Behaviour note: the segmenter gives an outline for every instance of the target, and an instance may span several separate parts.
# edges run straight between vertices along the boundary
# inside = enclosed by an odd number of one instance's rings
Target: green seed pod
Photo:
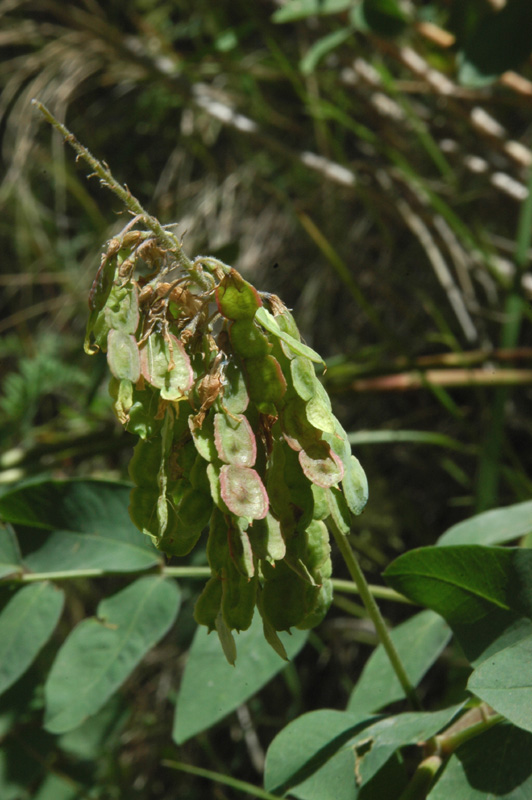
[[[140,375],[140,361],[139,352],[135,336],[113,329],[109,331],[107,345],[107,359],[110,370],[113,376],[121,380],[127,380],[135,384],[139,379]]]
[[[286,404],[282,410],[280,417],[281,428],[285,439],[290,448],[295,451],[299,451],[308,448],[321,440],[322,433],[308,421],[306,414],[307,403],[297,396],[293,396]]]
[[[230,361],[225,368],[224,376],[225,382],[223,396],[223,409],[232,414],[238,415],[244,413],[248,407],[249,401],[245,380],[241,367],[234,361]]]
[[[179,503],[175,510],[177,523],[170,532],[166,531],[157,547],[172,556],[183,556],[188,554],[196,544],[207,525],[211,516],[213,507],[211,497],[194,489],[190,488],[184,492]]]
[[[176,509],[177,519],[177,525],[170,535],[166,533],[159,547],[171,556],[186,556],[196,544],[202,532],[207,526],[212,513],[212,501],[209,496],[194,489],[186,489]]]
[[[264,613],[276,631],[287,630],[297,625],[313,610],[319,591],[319,587],[312,587],[292,571],[282,560],[272,567],[266,563],[263,564],[263,571],[265,580],[262,599]]]
[[[245,361],[245,374],[247,387],[250,399],[256,403],[260,409],[262,405],[271,403],[274,404],[279,403],[286,391],[287,383],[277,359],[270,355],[261,358]]]
[[[104,309],[104,314],[106,322],[109,328],[122,332],[124,334],[135,334],[138,327],[139,319],[138,291],[134,283],[129,283],[122,285],[114,285],[111,290]]]
[[[233,322],[230,328],[230,339],[233,350],[243,360],[247,359],[260,358],[268,355],[272,348],[272,346],[257,324],[251,319],[243,319]]]
[[[280,523],[269,512],[264,519],[254,521],[253,526],[249,528],[247,532],[254,556],[257,558],[263,559],[271,563],[284,558],[286,551],[286,545],[281,533]]]
[[[159,392],[148,385],[144,385],[143,389],[133,387],[132,396],[132,404],[128,412],[128,419],[126,423],[126,427],[129,432],[138,436],[145,440],[155,435],[161,428],[162,420],[156,418],[158,410],[159,396]]]
[[[152,439],[139,441],[135,447],[133,452],[133,456],[128,466],[128,470],[130,478],[137,486],[158,489],[157,475],[160,468],[162,457],[162,441],[160,437],[156,437]]]
[[[306,551],[304,557],[305,564],[314,577],[330,557],[331,548],[329,541],[329,534],[326,525],[322,522],[314,520],[310,523],[305,532],[306,544]]]
[[[214,419],[215,444],[220,459],[225,463],[245,467],[252,467],[255,463],[257,452],[255,436],[248,420],[242,415],[236,417],[216,412]]]
[[[310,359],[301,356],[297,356],[290,361],[290,368],[294,389],[302,400],[309,401],[315,396],[317,379],[313,365]]]
[[[328,499],[328,490],[322,488],[312,483],[311,488],[314,500],[313,520],[325,520],[330,514]]]
[[[195,447],[197,451],[206,461],[210,462],[218,458],[215,442],[214,423],[214,414],[211,409],[205,418],[201,427],[195,426],[192,416],[189,417],[189,426],[194,442]]]
[[[140,348],[140,363],[142,374],[147,382],[160,390],[162,399],[173,401],[178,401],[185,397],[192,386],[194,376],[189,358],[179,340],[171,334],[165,338],[162,334],[152,333]]]
[[[219,311],[225,317],[230,320],[253,319],[258,308],[262,306],[262,301],[257,291],[251,284],[244,280],[236,270],[232,269],[230,273],[224,277],[216,290],[216,299]]]
[[[231,560],[223,571],[222,584],[223,591],[222,596],[222,614],[225,622],[229,629],[239,631],[249,629],[254,613],[257,587],[257,578],[249,579],[240,574]]]
[[[300,629],[311,629],[315,627],[322,621],[329,609],[332,602],[333,592],[332,582],[329,580],[325,580],[320,588],[317,596],[314,601],[314,608],[295,626]]]
[[[220,491],[222,499],[230,511],[238,517],[243,517],[250,520],[261,519],[266,516],[269,504],[266,490],[256,470],[250,468],[231,465],[223,465],[220,471]]]
[[[221,576],[222,570],[226,565],[229,558],[228,529],[226,521],[223,515],[218,509],[214,509],[210,521],[209,533],[206,550],[207,557],[213,576]]]
[[[304,473],[308,479],[317,485],[323,488],[329,488],[337,484],[344,477],[344,469],[340,458],[331,450],[329,445],[324,441],[320,441],[301,451],[298,456],[301,467]]]
[[[247,527],[247,520],[240,520],[241,525],[229,523],[228,535],[229,555],[238,573],[248,579],[254,576],[255,572],[255,565],[251,545],[246,531]]]
[[[222,582],[221,578],[215,577],[211,577],[207,582],[196,602],[194,609],[194,618],[197,623],[206,626],[208,629],[209,633],[216,628],[216,619],[221,607],[222,597]]]
[[[157,508],[159,496],[158,488],[144,487],[131,489],[130,500],[128,509],[130,517],[134,525],[142,532],[155,538],[158,536],[158,529]]]

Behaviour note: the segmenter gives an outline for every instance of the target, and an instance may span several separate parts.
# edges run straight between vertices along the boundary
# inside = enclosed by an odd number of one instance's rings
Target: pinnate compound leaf
[[[126,380],[136,383],[140,376],[140,358],[137,344],[134,336],[117,330],[110,330],[108,338],[108,350],[107,357],[110,371],[114,377],[120,380]]]
[[[403,554],[385,570],[384,577],[391,586],[415,602],[433,609],[447,620],[470,661],[475,665],[497,652],[532,634],[532,550],[469,545],[449,547],[426,547]]]
[[[532,635],[490,656],[475,669],[468,682],[468,689],[515,725],[532,733]]]
[[[464,545],[471,544],[488,545],[499,544],[520,538],[532,532],[532,501],[527,501],[518,504],[481,513],[451,527],[437,541],[437,545]]]
[[[205,628],[200,627],[196,632],[186,665],[178,697],[172,737],[177,744],[181,744],[221,720],[256,693],[286,665],[265,640],[260,616],[256,613],[249,629],[236,636],[238,655],[234,668],[227,663],[220,649],[220,643],[215,635],[209,636]],[[288,658],[293,659],[304,645],[308,632],[294,631],[292,635],[279,634],[285,647]]]
[[[532,795],[532,734],[507,723],[502,722],[461,745],[451,757],[441,776],[429,794],[427,800],[486,800],[491,797],[500,800],[525,800]]]
[[[417,686],[450,639],[451,631],[442,617],[430,610],[425,610],[391,630],[391,638],[398,652],[411,684]],[[391,703],[404,698],[404,692],[397,678],[383,647],[379,645],[368,660],[356,685],[349,699],[347,708],[350,712],[359,714],[378,711]]]
[[[15,525],[20,524],[34,528],[42,528],[55,531],[45,537],[38,531],[34,536],[44,543],[25,558],[25,565],[34,572],[48,572],[92,569],[113,572],[126,572],[146,569],[160,562],[161,557],[144,535],[136,530],[129,517],[128,510],[130,487],[123,484],[94,480],[51,481],[45,480],[7,493],[0,498],[0,514]]]
[[[71,633],[59,651],[45,685],[45,729],[52,733],[62,733],[75,728],[98,711],[122,684],[145,655],[162,637],[173,623],[179,610],[180,594],[176,582],[146,575],[98,605],[97,617],[82,621]]]
[[[267,514],[269,505],[266,490],[257,472],[250,468],[231,465],[224,465],[220,471],[220,486],[221,496],[228,509],[237,516],[252,519],[263,519]]]
[[[63,592],[49,582],[25,586],[18,591],[0,612],[0,693],[4,692],[26,671],[53,633],[62,611],[64,600]]]

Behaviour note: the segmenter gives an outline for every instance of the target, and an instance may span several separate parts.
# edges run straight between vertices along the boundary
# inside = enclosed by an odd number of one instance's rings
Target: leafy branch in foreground
[[[256,291],[238,272],[215,258],[199,256],[192,260],[184,255],[180,241],[142,208],[139,202],[39,103],[35,104],[109,188],[116,193],[135,217],[108,244],[89,296],[90,311],[85,344],[86,353],[105,350],[112,377],[109,385],[116,415],[127,430],[140,437],[128,470],[134,483],[129,510],[132,521],[168,556],[187,556],[208,525],[207,555],[212,574],[195,606],[195,621],[217,631],[227,659],[234,664],[237,650],[231,632],[249,629],[256,607],[262,617],[265,638],[284,659],[287,655],[277,631],[313,627],[323,618],[332,600],[330,545],[327,525],[346,534],[350,529],[350,514],[360,514],[367,500],[367,481],[314,369],[323,359],[302,342],[295,320],[278,296]]]

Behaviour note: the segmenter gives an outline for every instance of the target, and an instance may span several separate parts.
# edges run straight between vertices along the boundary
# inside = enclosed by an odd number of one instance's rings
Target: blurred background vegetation
[[[527,0],[433,0],[269,0],[218,2],[203,0],[3,0],[0,4],[1,269],[0,274],[0,487],[34,476],[125,478],[133,441],[112,418],[104,356],[88,358],[82,350],[88,295],[104,242],[125,225],[125,211],[84,169],[29,105],[34,97],[45,103],[163,223],[178,222],[188,255],[212,254],[233,265],[262,290],[277,293],[294,311],[305,340],[328,360],[325,383],[370,481],[370,501],[351,538],[373,583],[383,567],[402,550],[432,543],[446,528],[478,511],[531,497],[532,365],[529,174],[532,161],[532,7]],[[101,755],[102,737],[89,754],[46,742],[30,748],[37,781],[4,797],[32,797],[46,767],[98,783],[98,797],[189,798],[233,796],[195,779],[165,775],[158,762],[170,752],[171,700],[194,626],[184,621],[179,637],[166,639],[125,689],[121,733],[107,741],[107,761]],[[260,783],[261,753],[278,729],[296,714],[319,706],[342,708],[374,641],[366,623],[333,611],[314,635],[312,646],[239,715],[185,747],[187,759]],[[91,612],[105,587],[83,584],[72,589],[73,620]],[[445,693],[435,672],[425,691]]]

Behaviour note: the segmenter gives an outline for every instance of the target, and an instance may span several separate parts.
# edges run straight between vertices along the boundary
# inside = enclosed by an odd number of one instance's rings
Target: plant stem
[[[32,103],[52,126],[58,131],[76,152],[91,168],[94,174],[98,176],[102,185],[110,189],[121,201],[130,212],[136,216],[142,218],[143,223],[149,228],[162,243],[172,251],[180,267],[187,271],[196,283],[203,289],[207,291],[212,288],[203,275],[201,269],[187,257],[178,238],[167,230],[157,219],[149,214],[136,197],[132,194],[127,186],[123,186],[114,178],[109,167],[94,157],[87,148],[80,143],[72,132],[55,117],[45,105],[33,98]]]
[[[181,762],[166,759],[162,761],[162,765],[174,769],[183,771],[216,782],[229,786],[237,791],[248,794],[253,797],[262,800],[279,800],[279,795],[275,795],[260,788],[248,782],[233,778],[232,776],[197,767]]]
[[[428,792],[433,782],[435,776],[443,762],[442,758],[437,755],[431,755],[419,764],[409,784],[401,794],[398,800],[425,800]]]
[[[43,572],[39,573],[35,572],[21,573],[5,576],[0,583],[31,583],[49,580],[59,581],[86,578],[104,577],[118,573],[108,571],[104,569],[93,568],[95,569],[86,569]],[[209,578],[211,575],[211,571],[209,567],[195,567],[191,566],[175,567],[169,567],[162,565],[156,571],[164,577],[199,579]],[[151,568],[147,570],[138,570],[132,573],[119,573],[125,575],[124,576],[154,571]]]
[[[368,585],[370,591],[374,598],[414,605],[410,600],[389,587],[373,585]],[[332,579],[333,590],[353,594],[359,594],[358,586],[353,582],[340,579]]]
[[[447,757],[453,753],[459,746],[494,726],[505,719],[500,713],[495,713],[467,727],[448,733],[444,732],[436,736],[435,740],[438,751],[442,756]]]
[[[380,640],[387,654],[393,669],[407,697],[413,708],[420,710],[421,706],[418,696],[407,675],[403,664],[395,646],[392,641],[389,632],[363,573],[346,537],[340,531],[331,518],[330,526],[345,563],[353,580],[357,587],[360,596],[370,618],[374,625]]]

